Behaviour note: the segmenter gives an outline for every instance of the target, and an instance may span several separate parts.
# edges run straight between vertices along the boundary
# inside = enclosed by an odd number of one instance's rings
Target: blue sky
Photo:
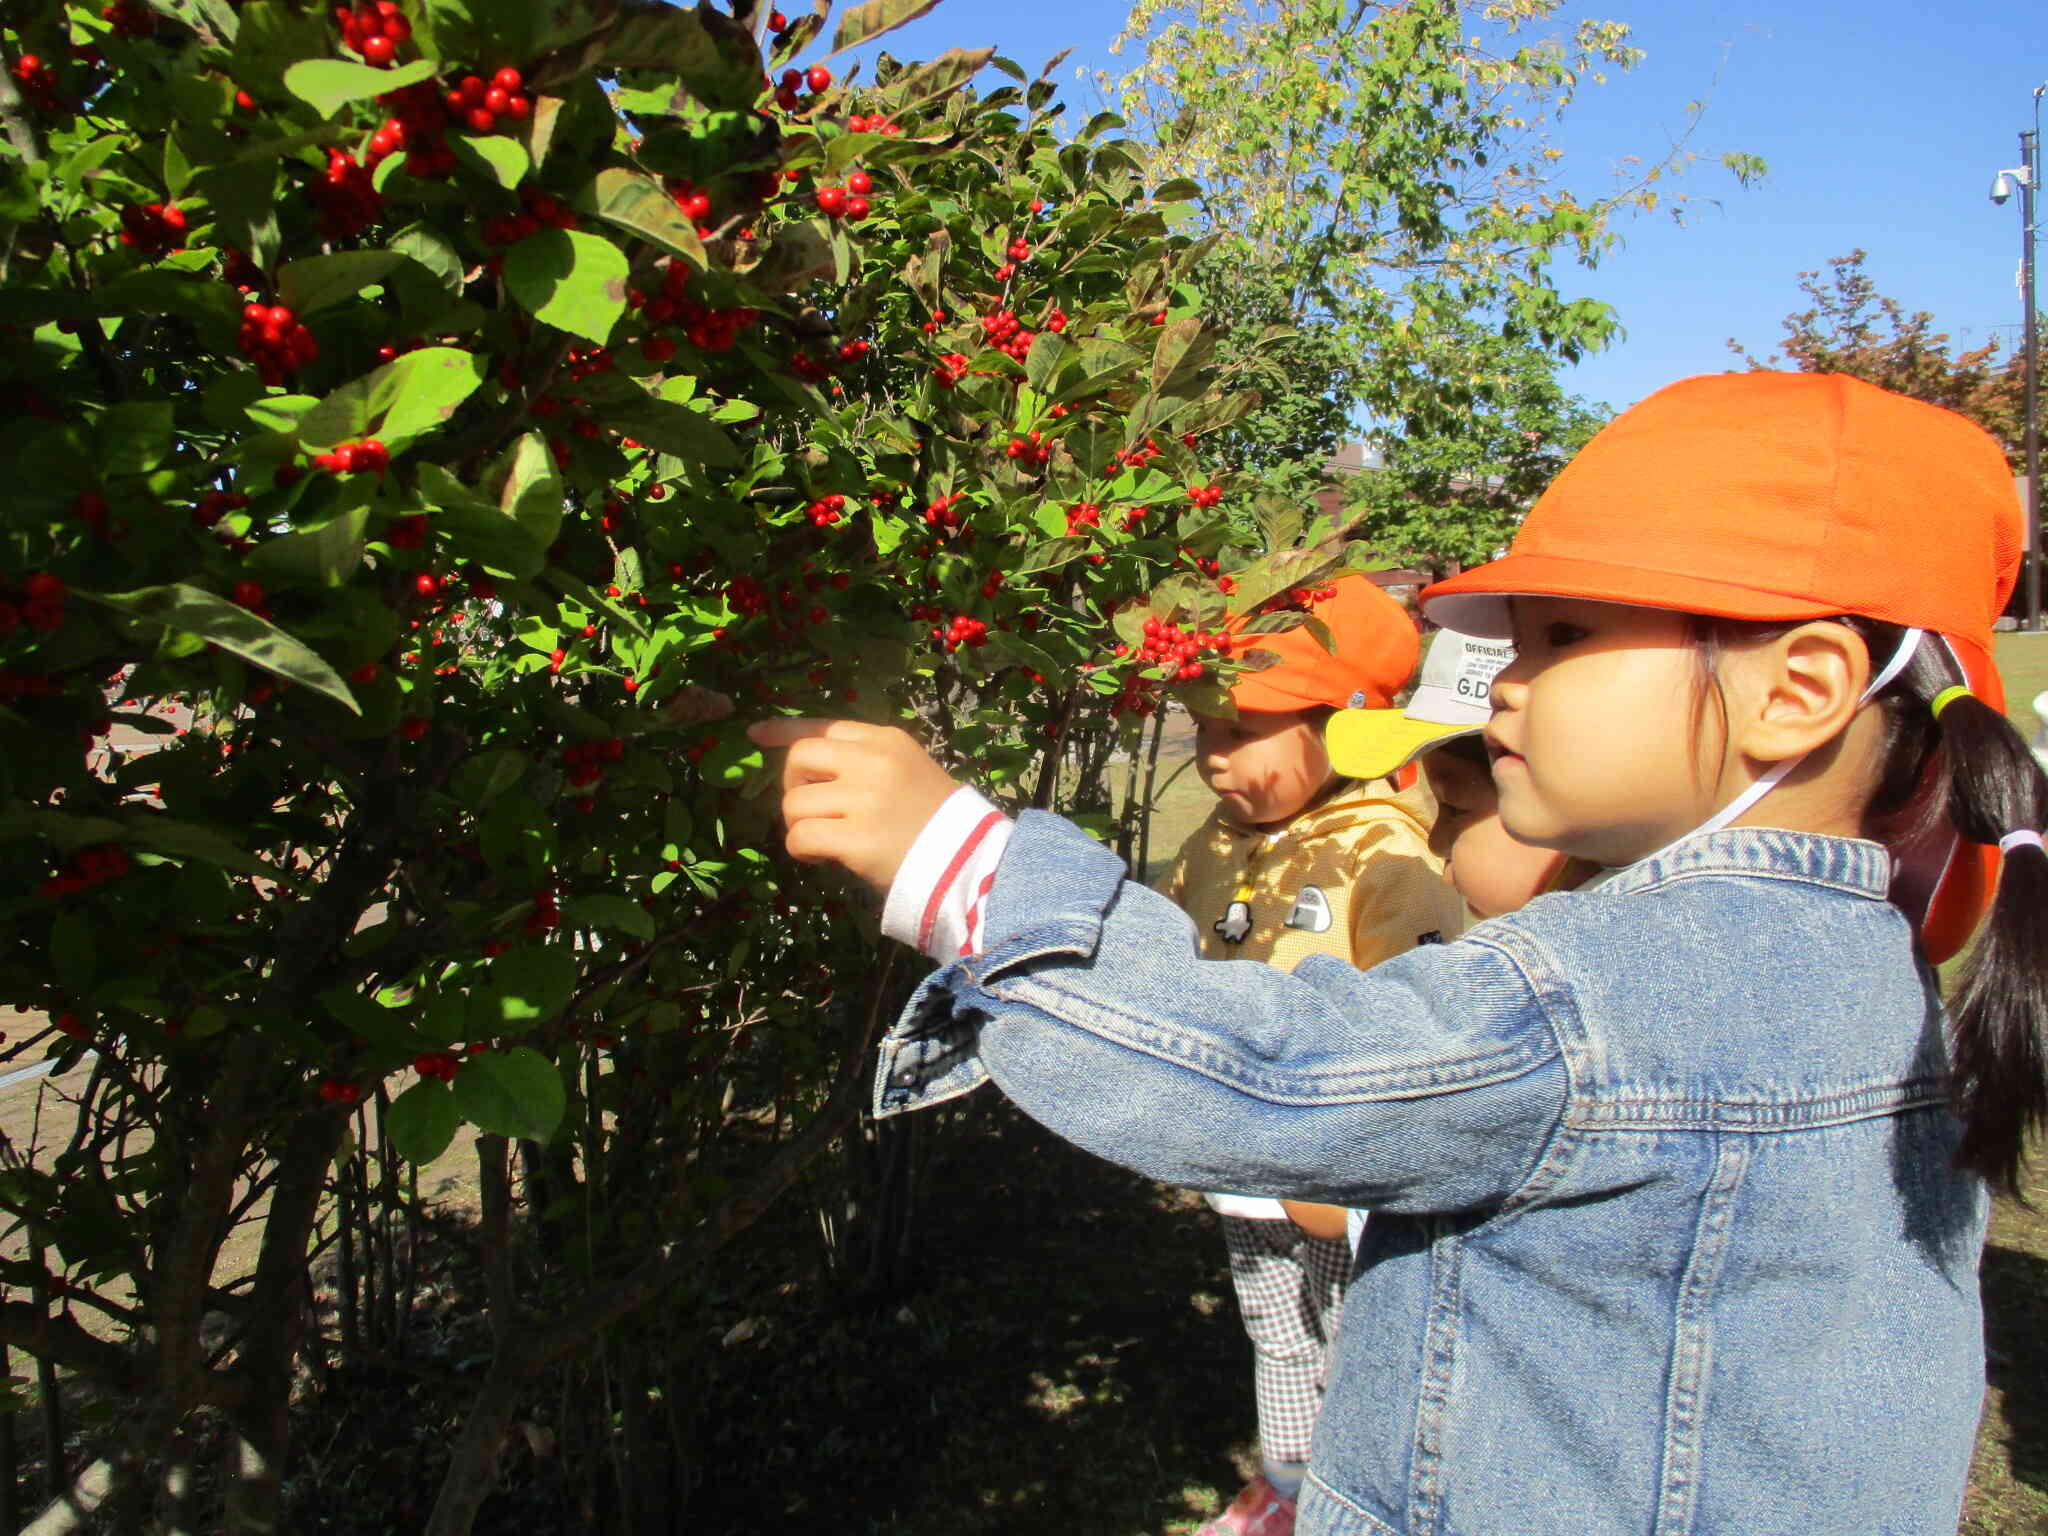
[[[2018,340],[2019,197],[1997,207],[1986,196],[1995,171],[2019,164],[2018,132],[2033,125],[2032,89],[2048,80],[2048,20],[2037,6],[1976,0],[1860,0],[1619,0],[1578,12],[1627,21],[1648,57],[1636,71],[1584,92],[1557,138],[1577,188],[1603,187],[1610,167],[1630,152],[1654,155],[1685,129],[1687,102],[1704,98],[1707,112],[1692,141],[1705,160],[1724,148],[1754,152],[1770,163],[1771,176],[1750,191],[1704,162],[1685,178],[1696,199],[1682,228],[1661,213],[1636,219],[1597,271],[1563,273],[1563,286],[1616,305],[1628,336],[1569,373],[1572,391],[1622,408],[1670,380],[1734,365],[1726,337],[1766,355],[1780,338],[1782,318],[1798,306],[1797,274],[1861,247],[1880,290],[1933,315],[1957,341]],[[930,15],[892,35],[884,45],[901,58],[924,58],[950,47],[993,45],[1033,71],[1061,47],[1075,50],[1058,75],[1078,110],[1099,104],[1075,67],[1129,67],[1107,53],[1125,8],[1114,0],[945,0]]]

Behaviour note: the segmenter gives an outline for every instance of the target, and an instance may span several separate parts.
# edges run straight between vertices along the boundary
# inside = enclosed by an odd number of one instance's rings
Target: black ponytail
[[[2028,1134],[2048,1123],[2048,1052],[2041,1027],[2048,1018],[2048,853],[2035,843],[2011,847],[2003,856],[1995,901],[1966,958],[1951,996],[1953,1095],[1964,1129],[1957,1160],[2003,1192],[2017,1196]],[[1963,837],[1993,846],[2010,832],[2042,829],[2048,808],[2048,781],[2025,741],[2002,713],[1966,693],[1947,701],[1939,719],[1949,779],[1947,814]]]
[[[2028,1137],[2048,1124],[2048,873],[2048,851],[2024,842],[2004,853],[1995,899],[1949,990],[1951,1099],[1963,1128],[1956,1161],[1999,1192],[2019,1198]],[[1878,696],[1887,726],[1879,778],[1865,816],[1865,834],[1894,848],[1917,840],[1945,818],[1969,842],[1994,846],[2015,830],[2041,832],[2048,821],[2048,781],[2027,743],[2002,713],[1958,687],[1965,683],[1946,644],[1931,634],[1923,638],[1906,667]],[[1791,627],[1701,619],[1694,633],[1707,681],[1719,646],[1737,638],[1760,639]],[[1843,621],[1863,636],[1875,669],[1895,653],[1906,631],[1858,616]]]
[[[1951,1098],[1963,1128],[1956,1161],[2000,1192],[2018,1197],[2028,1137],[2048,1120],[2048,861],[2048,852],[2023,843],[2010,849],[2002,860],[1995,899],[1949,989]],[[2004,714],[1968,692],[1946,644],[1928,634],[1898,678],[1879,697],[1889,728],[1881,780],[1867,815],[1869,835],[1894,846],[1925,831],[1930,820],[1944,817],[1967,841],[1994,846],[2011,831],[2040,831],[2048,817],[2048,781],[2028,745]],[[1846,621],[1864,636],[1875,666],[1894,652],[1904,631],[1853,617]]]

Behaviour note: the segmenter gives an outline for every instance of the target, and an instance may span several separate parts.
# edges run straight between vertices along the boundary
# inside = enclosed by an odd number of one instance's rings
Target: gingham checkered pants
[[[1305,1463],[1323,1395],[1332,1342],[1336,1334],[1352,1259],[1347,1242],[1310,1237],[1288,1220],[1265,1220],[1222,1215],[1223,1228],[1242,1320],[1254,1347],[1256,1396],[1261,1452],[1269,1461]]]

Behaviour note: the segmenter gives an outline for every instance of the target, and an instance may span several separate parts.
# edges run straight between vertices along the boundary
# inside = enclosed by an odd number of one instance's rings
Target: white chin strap
[[[1705,822],[1647,857],[1656,858],[1686,841],[1724,828],[1761,800],[1801,763],[1807,753],[1778,762]],[[1858,707],[1872,699],[1902,672],[1916,652],[1925,632],[1918,629],[1907,629],[1885,666],[1872,678],[1858,702]]]

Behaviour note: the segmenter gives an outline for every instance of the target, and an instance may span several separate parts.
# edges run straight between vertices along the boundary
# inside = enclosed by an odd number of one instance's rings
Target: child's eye
[[[1553,649],[1566,647],[1588,637],[1589,631],[1578,625],[1559,620],[1545,625],[1544,637],[1546,644]]]

